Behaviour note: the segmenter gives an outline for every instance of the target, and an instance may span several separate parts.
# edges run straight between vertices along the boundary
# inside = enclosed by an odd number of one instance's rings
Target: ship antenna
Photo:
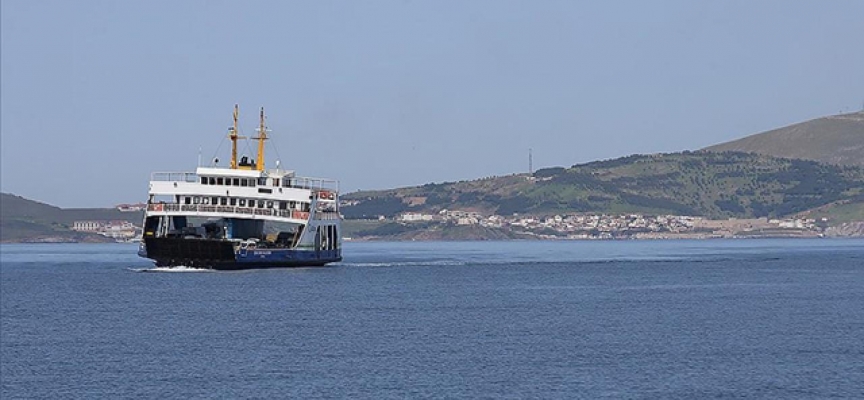
[[[233,127],[229,128],[229,137],[232,142],[232,147],[230,167],[232,169],[237,169],[237,147],[238,131],[238,127],[239,105],[235,104],[233,115]]]
[[[258,172],[264,170],[265,161],[264,146],[264,142],[267,138],[266,132],[265,119],[264,109],[262,106],[260,113],[260,125],[258,131],[258,138],[252,138],[258,140],[257,168]]]

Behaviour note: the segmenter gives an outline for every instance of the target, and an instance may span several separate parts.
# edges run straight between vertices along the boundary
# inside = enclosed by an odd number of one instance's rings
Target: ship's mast
[[[253,139],[258,139],[258,149],[256,165],[258,171],[263,171],[265,165],[264,142],[267,138],[266,131],[264,109],[262,106],[260,113],[260,123],[258,131],[258,137]]]
[[[235,104],[233,115],[233,126],[230,130],[229,137],[232,142],[232,147],[230,169],[237,169],[237,147],[238,131],[238,127],[239,105]]]

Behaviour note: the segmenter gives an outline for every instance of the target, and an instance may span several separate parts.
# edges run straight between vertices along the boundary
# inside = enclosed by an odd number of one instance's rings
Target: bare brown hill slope
[[[776,157],[803,159],[838,165],[864,166],[864,111],[823,117],[749,136],[741,139],[711,146],[703,149],[709,151],[736,151],[763,154]]]

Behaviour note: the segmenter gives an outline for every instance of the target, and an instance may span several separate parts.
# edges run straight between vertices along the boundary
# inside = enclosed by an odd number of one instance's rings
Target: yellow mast
[[[229,136],[232,142],[232,147],[230,169],[237,169],[237,139],[239,138],[238,134],[238,125],[239,105],[235,104],[233,115],[233,127],[230,131]]]
[[[265,164],[264,145],[264,141],[267,139],[264,113],[264,109],[262,106],[260,113],[260,120],[259,133],[257,138],[252,138],[258,140],[258,149],[256,165],[258,171],[263,171]]]

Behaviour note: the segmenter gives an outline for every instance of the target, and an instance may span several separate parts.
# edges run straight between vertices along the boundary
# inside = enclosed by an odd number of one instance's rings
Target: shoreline
[[[410,239],[378,238],[346,238],[343,242],[352,243],[376,243],[437,242],[564,242],[593,242],[597,241],[606,242],[660,241],[745,241],[765,239],[778,240],[824,240],[828,241],[835,240],[864,239],[864,235],[856,235],[852,236],[744,236],[722,237],[693,237],[647,238],[608,238],[574,239],[563,238],[553,239],[542,238],[538,239],[527,239],[523,238],[505,239],[498,238],[492,239],[426,239],[422,240]],[[0,245],[50,245],[65,244],[88,245],[129,245],[138,244],[135,242],[87,242],[59,241],[55,242],[47,241],[2,241]]]

